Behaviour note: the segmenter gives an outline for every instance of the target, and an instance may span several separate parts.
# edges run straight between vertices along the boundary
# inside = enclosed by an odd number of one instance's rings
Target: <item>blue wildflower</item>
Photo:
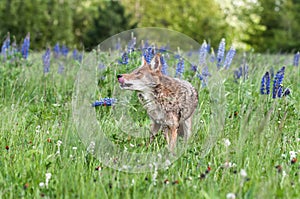
[[[74,60],[81,62],[82,60],[82,54],[79,54],[77,49],[74,49],[72,53],[72,56]]]
[[[98,101],[94,101],[96,102],[92,103],[92,107],[103,106],[111,106],[115,104],[117,100],[115,98],[111,98],[105,97],[107,98],[102,98]]]
[[[270,76],[269,72],[266,72],[264,76],[262,78],[260,92],[262,95],[266,94],[270,94]]]
[[[234,71],[234,78],[236,79],[240,79],[243,75],[243,68],[241,65],[239,68]]]
[[[191,69],[193,72],[197,72],[197,65],[193,64],[191,64]]]
[[[216,59],[214,51],[212,50],[210,57],[210,61],[212,64],[215,60]]]
[[[276,73],[273,83],[273,94],[272,96],[273,98],[280,97],[278,98],[282,97],[282,83],[284,76],[285,67],[283,67]]]
[[[128,55],[125,51],[122,55],[121,60],[118,60],[119,64],[126,65],[130,62],[129,61]]]
[[[176,72],[175,77],[177,77],[181,78],[182,75],[184,71],[184,59],[182,58],[180,58],[177,64]]]
[[[60,63],[58,69],[58,73],[61,74],[62,74],[65,68],[64,68],[63,64]]]
[[[293,66],[299,66],[299,64],[300,52],[299,51],[294,55]]]
[[[236,52],[235,48],[232,46],[231,46],[230,50],[227,52],[224,63],[224,68],[227,69],[230,67],[232,61],[234,56],[235,56]]]
[[[42,56],[44,69],[44,73],[48,73],[50,70],[50,57],[51,53],[50,48],[47,48],[45,54]]]
[[[145,50],[144,49],[143,55],[147,63],[150,64],[151,61],[155,54],[155,48],[149,47]]]
[[[69,50],[65,45],[62,45],[61,50],[61,54],[65,57],[67,57]]]
[[[287,90],[286,88],[283,94],[283,96],[285,96],[289,95],[291,91],[290,90],[288,87]]]
[[[166,46],[161,46],[158,50],[158,52],[163,53],[165,53],[169,47],[168,45],[164,45]]]
[[[218,48],[217,57],[217,67],[219,68],[221,67],[221,63],[223,60],[225,53],[225,46],[226,42],[225,44],[225,39],[223,38],[220,43]]]
[[[53,48],[54,53],[54,57],[57,58],[59,57],[61,50],[60,52],[60,47],[59,43],[56,43],[54,47]]]
[[[8,32],[6,39],[5,39],[1,48],[1,53],[4,57],[5,58],[6,58],[8,49],[9,49],[10,45],[10,35]]]
[[[201,80],[202,84],[202,88],[203,87],[207,86],[208,78],[208,77],[212,75],[210,74],[207,66],[205,66],[202,70],[201,74],[198,74],[197,77]]]
[[[24,39],[24,41],[21,48],[21,53],[23,58],[26,59],[28,58],[30,45],[30,33],[28,33]]]
[[[165,60],[164,56],[161,56],[160,59],[162,65],[162,69],[161,70],[162,74],[167,75],[168,75],[168,70],[167,72],[168,67],[167,62]]]
[[[131,39],[128,43],[127,48],[127,52],[130,53],[134,51],[136,44],[136,37],[133,36],[133,34],[132,34],[132,38]]]
[[[204,66],[206,64],[207,48],[207,44],[205,40],[204,41],[201,46],[199,53],[199,64],[200,66]]]

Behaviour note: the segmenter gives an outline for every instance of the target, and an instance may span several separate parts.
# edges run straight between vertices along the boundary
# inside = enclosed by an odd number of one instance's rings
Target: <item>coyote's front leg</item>
[[[161,124],[159,124],[154,121],[153,122],[151,125],[150,140],[148,144],[148,145],[152,143],[157,134],[161,127]]]

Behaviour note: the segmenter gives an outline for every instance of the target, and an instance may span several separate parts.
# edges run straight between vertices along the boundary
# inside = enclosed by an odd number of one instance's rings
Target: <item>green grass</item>
[[[235,193],[237,198],[300,198],[299,161],[291,164],[289,152],[300,150],[299,132],[300,108],[300,69],[290,65],[292,57],[285,55],[249,55],[247,59],[249,66],[249,74],[246,80],[233,80],[233,71],[238,65],[238,58],[229,71],[220,71],[220,76],[224,81],[224,99],[221,103],[225,116],[225,125],[221,128],[216,127],[219,123],[213,124],[212,116],[222,110],[213,109],[215,101],[210,98],[210,88],[201,88],[199,80],[191,79],[199,92],[199,105],[194,121],[194,136],[187,149],[181,157],[166,169],[144,173],[126,173],[107,167],[90,153],[77,134],[72,121],[72,96],[74,92],[74,83],[81,64],[71,60],[64,62],[66,71],[62,74],[57,74],[57,62],[53,60],[50,73],[44,75],[40,54],[33,54],[28,61],[24,61],[17,67],[0,64],[0,122],[0,198],[226,198],[227,193]],[[119,146],[135,152],[160,150],[166,144],[161,134],[150,147],[146,149],[147,138],[135,138],[124,133],[128,127],[133,130],[148,129],[149,121],[133,94],[126,106],[122,108],[138,125],[120,125],[115,118],[121,117],[113,113],[109,107],[100,107],[95,111],[97,119],[109,139]],[[272,66],[277,71],[284,63],[286,67],[284,86],[293,90],[289,97],[274,100],[269,96],[259,95],[261,76]],[[95,100],[100,96],[105,97],[118,88],[113,69],[108,69],[100,73],[107,78],[99,82],[100,90],[95,91]],[[45,181],[46,173],[52,173],[48,186],[40,187],[40,183]],[[227,148],[224,143],[224,139],[229,139],[231,143]],[[243,168],[248,175],[244,178],[240,173]],[[229,168],[224,166],[226,162],[236,165]],[[206,174],[208,166],[212,169]],[[62,141],[61,147],[56,143]],[[277,169],[278,164],[283,169]]]

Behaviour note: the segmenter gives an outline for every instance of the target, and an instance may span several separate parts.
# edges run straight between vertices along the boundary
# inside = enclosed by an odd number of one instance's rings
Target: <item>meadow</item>
[[[192,66],[186,63],[182,76],[192,82],[199,92],[199,104],[194,121],[194,132],[192,140],[179,158],[166,168],[160,169],[150,169],[146,172],[130,173],[108,167],[94,155],[89,147],[79,136],[73,120],[74,114],[72,103],[77,90],[75,83],[78,79],[78,72],[85,67],[86,58],[99,56],[96,51],[82,54],[83,59],[74,60],[70,54],[52,58],[48,66],[44,53],[30,52],[28,58],[1,59],[0,72],[0,108],[1,112],[0,143],[0,198],[214,198],[300,198],[300,166],[297,156],[300,151],[300,134],[299,130],[300,118],[300,78],[300,66],[293,66],[293,55],[285,54],[261,54],[237,52],[230,66],[226,69],[215,70],[219,77],[207,76],[207,82],[203,81],[203,77],[197,76]],[[88,104],[109,139],[124,149],[135,152],[148,151],[154,152],[161,149],[166,144],[161,134],[150,147],[146,149],[147,137],[134,139],[134,136],[122,133],[120,129],[134,131],[144,129],[146,133],[149,120],[133,94],[127,99],[119,98],[116,106],[106,106],[92,107],[93,100]],[[110,67],[96,66],[98,82],[94,83],[102,89],[96,89],[93,97],[95,101],[105,97],[111,97],[113,90],[116,97],[120,93],[116,78],[117,73],[130,71],[137,66],[138,62],[123,65],[120,53],[120,62]],[[290,90],[289,95],[272,98],[272,94],[261,94],[260,90],[263,76],[268,71],[272,74],[271,85],[276,74],[285,65],[283,87]],[[212,100],[210,84],[218,80],[222,82],[222,96]],[[114,115],[113,109],[121,112],[125,110],[135,123],[128,122],[118,114]],[[169,58],[169,72],[176,73],[176,58]],[[217,69],[216,63],[207,61],[209,71]],[[140,56],[134,52],[129,55],[129,60]],[[220,110],[212,109],[214,103],[220,104]],[[212,118],[219,113],[224,115],[215,117],[225,119],[221,121]]]

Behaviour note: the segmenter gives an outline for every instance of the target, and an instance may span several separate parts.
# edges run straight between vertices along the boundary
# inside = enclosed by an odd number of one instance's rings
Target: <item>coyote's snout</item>
[[[118,81],[122,89],[133,90],[137,91],[139,100],[143,105],[152,121],[152,126],[151,131],[150,142],[152,142],[159,130],[162,128],[170,150],[173,151],[176,145],[177,135],[183,135],[186,142],[191,135],[192,121],[192,117],[198,103],[198,94],[196,90],[189,82],[163,75],[161,71],[162,66],[161,62],[160,55],[156,54],[149,65],[143,58],[141,66],[130,73],[117,75]]]

